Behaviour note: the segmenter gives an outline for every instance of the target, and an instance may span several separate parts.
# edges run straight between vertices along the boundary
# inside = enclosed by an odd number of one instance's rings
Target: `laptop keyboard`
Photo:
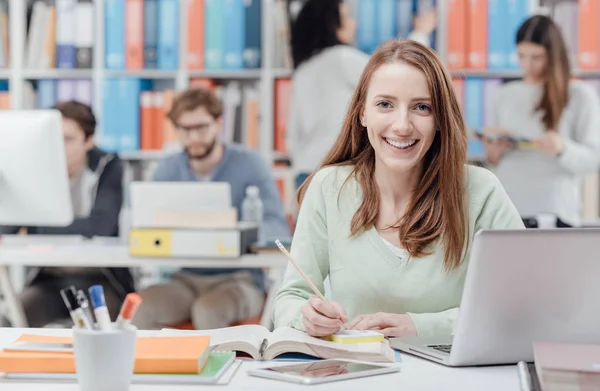
[[[428,347],[433,349],[438,350],[442,352],[450,354],[452,345],[450,344],[444,344],[442,345],[428,345]]]

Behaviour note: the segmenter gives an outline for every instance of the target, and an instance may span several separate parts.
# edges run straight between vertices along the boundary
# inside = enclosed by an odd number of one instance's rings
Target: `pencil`
[[[293,257],[282,244],[277,238],[275,242],[278,247],[284,254],[297,270],[302,276],[309,285],[315,294],[325,301],[326,299],[304,272],[297,262]]]

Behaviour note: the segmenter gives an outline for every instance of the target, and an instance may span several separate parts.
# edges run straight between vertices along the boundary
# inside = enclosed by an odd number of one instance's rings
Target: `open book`
[[[162,329],[161,334],[165,336],[176,335],[206,335],[211,337],[210,345],[213,350],[232,350],[247,354],[257,360],[271,360],[285,354],[292,353],[298,353],[324,359],[349,359],[376,362],[395,362],[395,354],[387,341],[370,343],[343,344],[312,337],[301,331],[292,328],[282,327],[271,332],[265,327],[258,325],[244,325],[220,329],[191,331],[167,329]]]

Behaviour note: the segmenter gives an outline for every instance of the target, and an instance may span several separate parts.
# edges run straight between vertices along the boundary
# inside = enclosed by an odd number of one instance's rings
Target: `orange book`
[[[126,69],[143,69],[144,65],[144,10],[144,4],[143,0],[127,0],[125,16],[126,23]]]
[[[143,373],[150,374],[185,374],[200,373],[206,364],[210,351],[210,336],[186,336],[184,337],[137,337],[136,358],[134,369],[134,373],[139,374]],[[0,372],[15,373],[75,373],[74,353],[59,352],[11,351],[6,348],[0,352]],[[24,334],[14,342],[39,342],[72,343],[72,337],[58,337]]]
[[[151,91],[142,91],[140,95],[140,145],[142,150],[152,150],[156,148],[156,139],[155,141],[156,133],[156,122],[154,116],[155,107],[154,98],[154,93]]]
[[[189,0],[187,12],[188,30],[187,65],[188,69],[204,69],[204,30],[205,26],[204,17],[204,0]]]
[[[468,48],[467,66],[472,69],[483,70],[487,68],[487,43],[488,17],[487,0],[470,0],[467,5],[468,9],[467,50]]]
[[[274,122],[275,126],[274,143],[274,148],[276,152],[287,153],[287,148],[285,142],[285,132],[287,125],[289,109],[291,98],[292,81],[288,78],[280,78],[275,81],[275,115]]]
[[[158,91],[153,93],[153,98],[152,117],[154,122],[153,131],[154,132],[153,139],[153,150],[162,150],[164,143],[165,121],[169,119],[165,119],[164,99],[163,92]]]
[[[580,69],[598,69],[600,66],[600,57],[599,53],[600,47],[600,25],[598,22],[600,14],[600,0],[579,0],[578,46],[578,65]]]
[[[56,65],[56,42],[55,38],[56,24],[56,7],[49,7],[48,10],[49,14],[48,17],[49,19],[46,33],[46,37],[44,45],[44,54],[42,57],[45,62],[42,66],[42,68],[54,68]]]
[[[260,114],[259,110],[260,104],[259,99],[255,91],[248,90],[244,98],[245,112],[246,113],[245,120],[245,143],[248,148],[257,148],[258,146]]]
[[[447,40],[447,49],[448,67],[451,69],[462,69],[467,67],[467,43],[468,39],[467,34],[467,0],[449,0],[448,9]]]

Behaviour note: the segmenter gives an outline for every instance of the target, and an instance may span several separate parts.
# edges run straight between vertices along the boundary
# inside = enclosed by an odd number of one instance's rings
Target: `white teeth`
[[[406,141],[408,142],[403,142],[392,140],[385,138],[385,141],[389,144],[397,148],[404,149],[405,149],[415,144],[416,142],[416,140]]]

